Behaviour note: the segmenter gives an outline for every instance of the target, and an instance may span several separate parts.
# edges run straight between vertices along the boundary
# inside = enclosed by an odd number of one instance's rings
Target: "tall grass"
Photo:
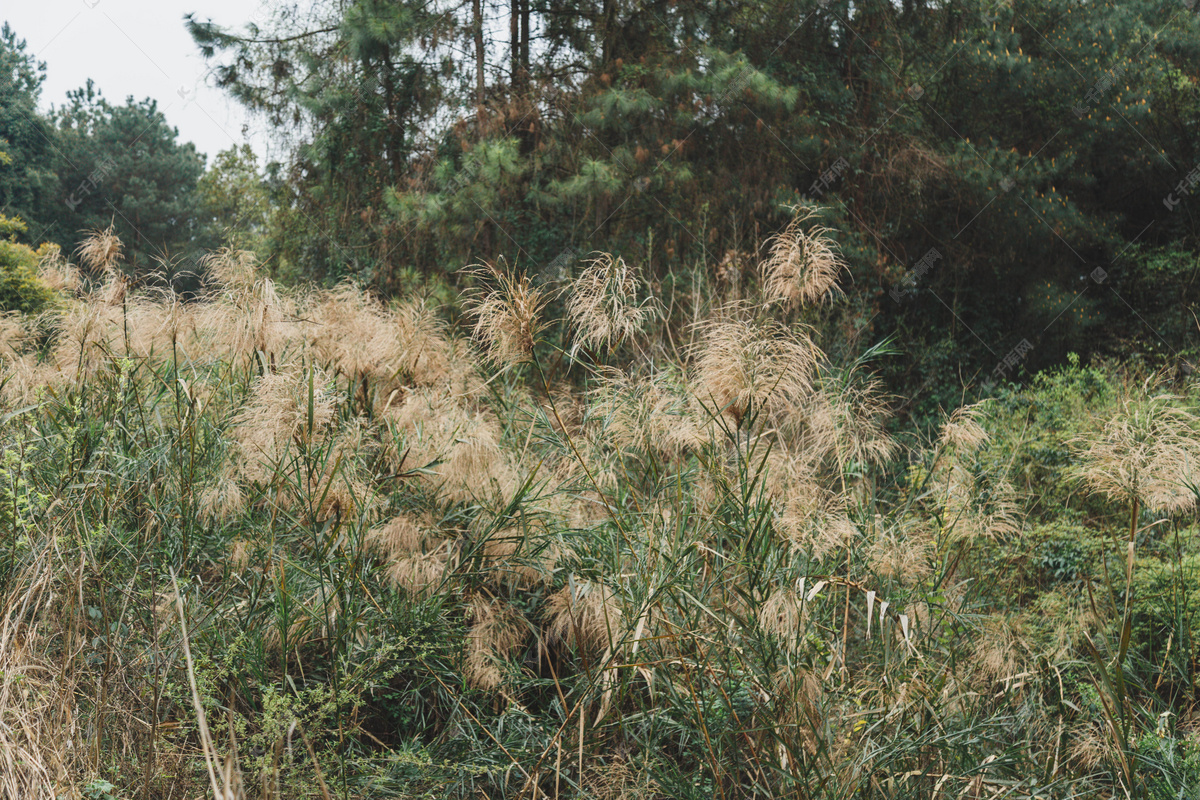
[[[461,333],[434,308],[405,297],[385,303],[349,283],[330,290],[277,288],[243,252],[212,254],[203,295],[185,302],[164,289],[139,288],[122,274],[119,241],[101,232],[81,247],[82,271],[58,259],[43,269],[65,276],[61,306],[42,318],[4,321],[0,437],[0,789],[5,797],[503,797],[686,798],[1175,797],[1200,775],[1191,728],[1192,655],[1168,648],[1160,670],[1133,639],[1140,617],[1136,552],[1174,540],[1172,642],[1191,649],[1187,579],[1200,437],[1188,398],[1137,390],[1068,448],[1058,470],[1097,529],[1122,505],[1128,522],[1086,577],[1057,584],[1003,573],[1029,562],[1039,487],[1027,481],[1028,430],[988,430],[1002,418],[988,403],[952,410],[931,435],[896,437],[872,365],[884,346],[851,363],[833,363],[809,323],[843,267],[825,232],[803,216],[772,242],[757,286],[696,280],[691,289],[656,297],[623,259],[601,254],[565,286],[542,286],[497,264],[475,269]]]

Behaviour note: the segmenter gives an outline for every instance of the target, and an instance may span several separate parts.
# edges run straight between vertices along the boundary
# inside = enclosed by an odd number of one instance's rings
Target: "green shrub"
[[[0,240],[0,311],[19,311],[25,313],[38,313],[53,301],[54,291],[38,276],[37,267],[46,246],[37,250],[11,240]],[[17,219],[9,219],[0,214],[0,236],[14,236],[25,229],[25,224]]]
[[[1200,555],[1185,555],[1179,563],[1157,560],[1149,560],[1139,565],[1134,577],[1133,588],[1132,648],[1155,670],[1154,682],[1158,685],[1189,687],[1193,681],[1193,665],[1200,654],[1192,633],[1197,611],[1200,607],[1200,590],[1197,586],[1197,577],[1200,573]]]

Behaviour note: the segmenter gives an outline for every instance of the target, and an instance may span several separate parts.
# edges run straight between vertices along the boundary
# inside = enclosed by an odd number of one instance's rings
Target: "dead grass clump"
[[[76,733],[78,725],[71,689],[71,676],[64,676],[58,666],[38,654],[46,645],[23,641],[12,623],[11,608],[4,608],[4,627],[0,631],[0,798],[55,798],[73,784],[77,769],[76,758],[72,750],[78,741]],[[59,682],[66,677],[66,687]]]
[[[107,229],[91,231],[75,251],[84,265],[96,273],[107,275],[113,275],[122,256],[123,245],[119,237],[114,233],[114,228],[111,224]]]
[[[38,268],[39,277],[50,289],[67,294],[72,294],[80,290],[82,286],[82,280],[78,268],[71,264],[63,257],[60,248],[54,246],[39,263]]]
[[[693,353],[692,379],[693,391],[701,401],[713,407],[718,414],[729,413],[735,426],[752,410],[771,416],[789,411],[803,401],[811,389],[818,350],[805,332],[770,321],[747,320],[735,310],[699,325],[699,342]]]
[[[894,580],[906,585],[911,585],[932,574],[935,563],[934,540],[928,529],[922,523],[913,525],[893,526],[876,525],[873,536],[866,549],[867,560],[873,572],[879,577]]]
[[[939,448],[953,448],[959,451],[971,452],[977,449],[988,441],[989,435],[981,423],[986,411],[986,401],[963,406],[954,410],[943,425],[939,441]]]
[[[467,309],[475,319],[474,335],[485,347],[490,357],[499,364],[512,365],[526,360],[531,356],[536,336],[543,326],[540,315],[548,299],[525,274],[517,277],[504,272],[497,265],[488,263],[468,270],[482,285],[465,296]]]
[[[274,483],[278,477],[277,468],[296,447],[310,445],[325,431],[332,422],[340,397],[328,389],[327,377],[318,370],[267,373],[255,380],[249,400],[234,416],[231,433],[235,446],[236,471],[241,479],[267,484]]]
[[[568,646],[594,653],[614,649],[621,639],[623,614],[616,595],[609,587],[590,581],[572,579],[565,587],[548,598],[545,612],[549,623],[549,635],[552,640],[565,642]]]
[[[0,314],[0,360],[10,361],[19,357],[26,338],[26,332],[20,315],[16,313]]]
[[[834,242],[829,237],[830,229],[819,225],[806,225],[817,213],[817,209],[801,209],[782,233],[769,240],[770,255],[760,266],[764,296],[768,304],[779,304],[790,309],[819,302],[831,293],[839,276],[846,268]]]
[[[371,546],[385,559],[384,575],[393,586],[418,596],[427,596],[442,583],[450,560],[452,541],[439,535],[429,519],[420,520],[409,514],[400,514],[373,529],[369,535]]]
[[[859,537],[859,531],[847,514],[844,497],[815,482],[797,482],[792,488],[784,503],[778,521],[780,531],[794,547],[819,560],[836,551],[849,546]]]
[[[636,768],[630,761],[618,755],[610,757],[603,762],[585,766],[582,783],[586,796],[600,800],[647,800],[663,796],[657,783],[648,770]]]
[[[498,691],[505,685],[506,677],[505,673],[506,663],[527,640],[530,632],[528,624],[512,606],[498,599],[476,595],[470,600],[469,620],[471,624],[467,634],[464,667],[464,677],[473,688],[489,691]]]
[[[1162,513],[1179,513],[1196,508],[1196,492],[1191,488],[1200,484],[1200,418],[1179,406],[1177,398],[1169,395],[1158,395],[1145,400],[1126,397],[1095,437],[1077,441],[1083,448],[1078,475],[1090,489],[1121,502],[1138,502],[1147,508]]]
[[[410,394],[398,407],[389,409],[384,417],[389,430],[385,444],[388,459],[397,471],[419,469],[418,480],[438,491],[449,501],[464,501],[486,496],[507,496],[518,486],[518,477],[508,454],[501,446],[501,433],[495,420],[480,412],[472,411],[442,392],[422,390]]]
[[[805,606],[805,597],[790,587],[779,587],[773,591],[759,609],[758,622],[762,630],[790,647],[794,646],[803,639],[807,614]]]
[[[676,457],[701,445],[704,440],[702,429],[696,421],[696,410],[683,385],[682,376],[672,372],[663,372],[650,377],[634,378],[616,370],[602,371],[599,385],[590,393],[588,415],[595,425],[595,436],[620,450],[633,449],[666,457]]]
[[[980,474],[955,462],[947,469],[944,536],[950,541],[971,541],[979,538],[998,539],[1019,533],[1021,529],[1021,506],[1015,490],[1007,480],[992,475]]]
[[[622,342],[640,333],[651,315],[648,306],[636,302],[639,282],[633,269],[621,258],[605,253],[591,260],[571,286],[571,297],[568,306],[568,317],[575,330],[575,340],[571,351],[573,355],[582,348],[596,349],[602,347],[614,349]]]
[[[886,399],[882,394],[879,382],[873,379],[859,385],[840,375],[828,375],[821,378],[815,390],[798,409],[790,426],[798,429],[796,448],[833,464],[840,476],[850,464],[879,467],[886,463],[896,451],[896,444],[884,427],[891,413]]]
[[[978,684],[988,686],[1012,680],[1017,675],[1027,670],[1026,646],[1023,640],[1023,627],[1018,619],[992,616],[983,621],[970,664]]]

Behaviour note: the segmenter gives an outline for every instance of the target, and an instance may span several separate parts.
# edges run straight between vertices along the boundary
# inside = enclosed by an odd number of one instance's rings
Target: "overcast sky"
[[[223,93],[206,84],[206,65],[184,27],[183,16],[189,12],[239,30],[268,0],[34,0],[30,2],[5,2],[0,19],[9,23],[36,59],[47,64],[41,99],[42,110],[65,103],[65,92],[83,86],[89,77],[111,102],[122,104],[127,96],[155,98],[169,123],[178,129],[181,141],[193,141],[210,163],[217,152],[247,140],[262,157],[266,151],[262,122],[250,123],[240,106],[228,100]]]

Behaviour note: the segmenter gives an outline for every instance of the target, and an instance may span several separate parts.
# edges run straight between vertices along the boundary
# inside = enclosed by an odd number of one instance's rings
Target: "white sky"
[[[193,141],[210,163],[218,151],[249,141],[261,158],[268,150],[263,123],[250,122],[241,107],[206,83],[207,66],[184,26],[183,14],[195,11],[198,17],[238,31],[262,9],[268,0],[29,0],[5,3],[0,22],[7,21],[37,60],[46,63],[46,79],[42,87],[41,109],[64,105],[67,91],[82,87],[90,77],[112,104],[123,104],[127,96],[155,98],[169,123],[178,129],[180,141]]]

